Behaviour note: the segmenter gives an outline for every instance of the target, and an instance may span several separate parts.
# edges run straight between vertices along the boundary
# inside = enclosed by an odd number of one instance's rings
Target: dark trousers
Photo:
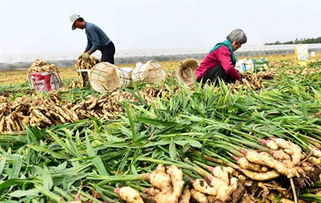
[[[101,48],[100,50],[102,54],[101,58],[101,62],[108,62],[112,64],[114,64],[114,57],[115,51],[115,47],[113,43],[114,42],[111,42]]]
[[[219,82],[218,83],[218,79],[220,79],[226,83],[234,83],[235,81],[236,80],[232,77],[226,74],[224,69],[223,68],[219,63],[218,65],[206,71],[202,78],[199,79],[198,82],[202,82],[202,84],[208,83],[212,85],[218,86]]]

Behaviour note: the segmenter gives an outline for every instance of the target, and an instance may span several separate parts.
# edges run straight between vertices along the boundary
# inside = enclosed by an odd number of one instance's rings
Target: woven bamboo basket
[[[177,76],[178,80],[188,85],[192,85],[194,83],[194,79],[195,71],[199,65],[198,66],[198,62],[195,59],[191,58],[183,60],[178,63]]]
[[[89,79],[91,87],[96,91],[103,93],[109,91],[113,91],[119,88],[127,86],[130,82],[131,76],[131,71],[129,70],[123,69],[116,66],[107,62],[102,62],[97,64],[93,67],[89,73]]]

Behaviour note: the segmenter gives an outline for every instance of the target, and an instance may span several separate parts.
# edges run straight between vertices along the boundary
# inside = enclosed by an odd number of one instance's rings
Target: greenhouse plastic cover
[[[135,63],[140,61],[145,62],[148,60],[153,59],[159,61],[174,60],[178,60],[186,58],[191,57],[198,59],[204,58],[205,56],[212,47],[205,48],[186,48],[156,49],[134,50],[117,50],[115,57],[115,63]],[[72,67],[75,63],[80,53],[37,53],[15,54],[6,54],[0,50],[0,69],[25,69],[29,67],[34,60],[39,59],[55,64],[60,67]],[[261,46],[249,45],[245,45],[235,52],[237,56],[255,56],[277,54],[287,54],[294,53],[294,49],[299,45],[269,45]],[[308,44],[309,52],[314,51],[321,51],[321,44]],[[100,58],[100,52],[96,51],[93,55]]]

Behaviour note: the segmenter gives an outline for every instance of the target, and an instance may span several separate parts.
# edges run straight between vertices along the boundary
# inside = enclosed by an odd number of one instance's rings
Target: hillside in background
[[[265,43],[265,45],[273,45],[288,44],[310,44],[321,43],[321,37],[317,37],[319,38],[311,38],[295,39],[294,41],[290,41],[282,42],[278,41],[270,43]]]

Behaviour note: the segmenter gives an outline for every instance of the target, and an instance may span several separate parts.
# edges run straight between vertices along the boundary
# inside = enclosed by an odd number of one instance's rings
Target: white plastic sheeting
[[[139,61],[145,62],[152,59],[159,61],[172,60],[178,60],[190,57],[201,59],[205,56],[212,47],[208,47],[206,48],[190,48],[168,49],[157,49],[135,50],[117,50],[115,58],[117,63],[135,63]],[[81,53],[36,53],[14,54],[7,54],[3,52],[0,52],[0,69],[25,69],[29,67],[32,62],[38,58],[42,60],[48,61],[57,65],[61,67],[69,67],[73,66],[76,61],[78,57]],[[271,45],[263,46],[245,45],[236,52],[236,56],[254,56],[261,55],[282,54],[286,54],[293,53],[295,48],[298,45]],[[309,51],[321,51],[321,44],[308,44]],[[94,53],[96,57],[100,58],[100,52],[98,51]]]

